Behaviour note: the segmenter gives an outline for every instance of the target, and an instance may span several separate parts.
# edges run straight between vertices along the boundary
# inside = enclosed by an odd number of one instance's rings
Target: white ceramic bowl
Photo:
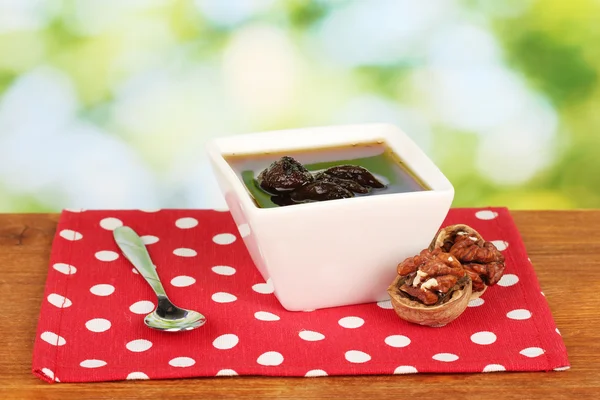
[[[386,290],[395,277],[397,264],[427,247],[441,225],[450,208],[454,194],[453,186],[437,167],[409,137],[395,126],[384,124],[366,124],[309,128],[236,135],[213,140],[208,146],[208,153],[219,184],[229,208],[252,259],[265,280],[273,285],[275,295],[285,309],[293,311],[307,310],[379,301],[389,299]],[[383,140],[431,190],[415,192],[374,195],[272,208],[258,208],[245,186],[223,156],[233,154],[255,154],[344,145]]]

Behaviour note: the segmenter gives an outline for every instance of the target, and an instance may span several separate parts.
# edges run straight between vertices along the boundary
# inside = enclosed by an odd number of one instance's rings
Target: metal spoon
[[[143,242],[137,233],[127,226],[123,226],[114,229],[113,234],[115,241],[125,256],[134,266],[140,274],[152,288],[158,298],[158,305],[156,309],[145,317],[144,321],[147,326],[154,329],[165,331],[174,331],[191,330],[200,327],[206,322],[206,318],[198,312],[177,307],[169,300],[151,259]]]

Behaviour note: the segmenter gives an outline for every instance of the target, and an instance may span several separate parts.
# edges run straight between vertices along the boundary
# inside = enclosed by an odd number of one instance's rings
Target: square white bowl
[[[454,196],[454,187],[438,168],[408,136],[395,126],[386,124],[363,124],[308,128],[245,134],[215,139],[208,144],[207,150],[220,187],[236,224],[254,263],[265,280],[273,286],[275,295],[284,308],[291,311],[300,311],[380,301],[389,299],[386,289],[396,276],[397,264],[407,257],[415,255],[428,246],[448,213]],[[396,153],[405,163],[431,190],[357,197],[272,208],[261,208],[256,205],[248,190],[224,157],[228,155],[258,154],[347,145],[354,143],[370,143],[381,140]]]

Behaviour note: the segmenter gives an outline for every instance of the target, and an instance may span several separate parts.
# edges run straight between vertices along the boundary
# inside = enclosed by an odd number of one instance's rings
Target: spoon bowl
[[[156,309],[145,317],[144,322],[149,327],[158,330],[170,332],[185,331],[197,328],[205,324],[206,320],[205,316],[196,311],[184,309],[173,304],[167,296],[154,265],[142,240],[139,236],[132,228],[126,226],[122,226],[114,229],[113,233],[114,239],[126,258],[130,261],[139,273],[146,281],[150,285],[157,296],[158,302]]]
[[[171,332],[178,331],[192,330],[201,326],[206,322],[206,318],[197,311],[183,309],[174,305],[167,299],[160,299],[157,308],[146,316],[144,320],[146,325],[154,329]]]

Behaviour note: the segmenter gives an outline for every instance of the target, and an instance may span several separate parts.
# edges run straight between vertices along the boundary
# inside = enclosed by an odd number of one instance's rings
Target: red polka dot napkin
[[[418,326],[398,319],[389,301],[305,312],[288,312],[276,300],[270,283],[264,282],[251,260],[229,213],[209,210],[113,211],[63,211],[55,236],[33,354],[33,373],[48,382],[85,382],[133,379],[153,379],[239,375],[303,376],[512,371],[561,371],[569,368],[566,350],[516,228],[507,209],[452,209],[444,224],[465,223],[472,226],[504,252],[507,266],[504,277],[481,298],[472,301],[463,315],[447,326],[435,328]],[[176,304],[200,311],[207,317],[207,324],[196,330],[179,333],[158,332],[145,327],[142,319],[157,303],[149,286],[120,253],[113,239],[112,230],[122,224],[129,225],[143,237],[171,299]]]

